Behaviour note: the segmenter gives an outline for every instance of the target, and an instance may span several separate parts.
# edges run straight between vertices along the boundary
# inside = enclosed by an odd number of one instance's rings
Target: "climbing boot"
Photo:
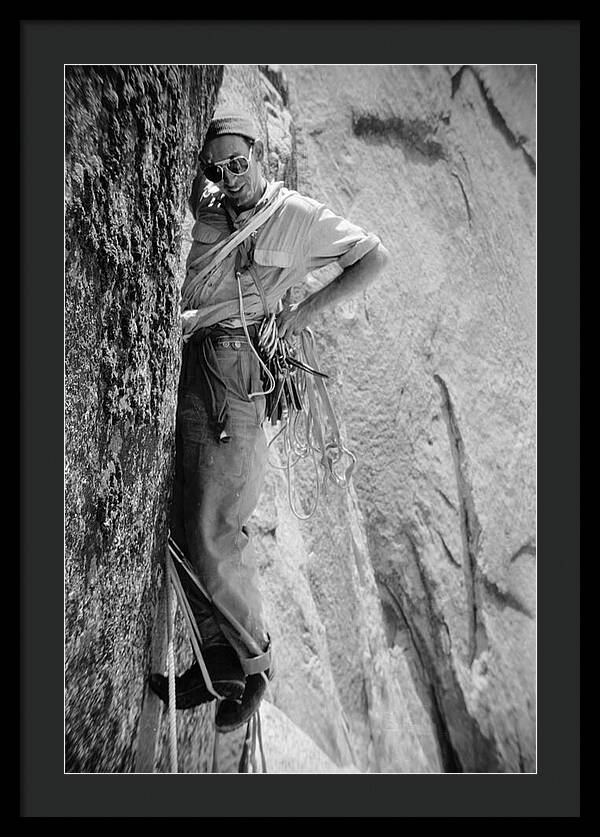
[[[246,678],[237,655],[230,645],[214,645],[202,650],[203,658],[215,691],[233,705],[238,705],[244,693]],[[175,678],[176,709],[187,709],[214,700],[215,696],[208,690],[199,664],[196,660],[187,671]],[[161,674],[153,673],[149,679],[150,688],[164,703],[169,704],[169,693],[168,678]]]
[[[215,717],[215,725],[218,732],[225,733],[233,731],[246,724],[258,709],[267,687],[267,681],[272,681],[274,676],[274,666],[272,662],[270,669],[260,673],[247,675],[245,689],[241,701],[223,700],[218,706]]]

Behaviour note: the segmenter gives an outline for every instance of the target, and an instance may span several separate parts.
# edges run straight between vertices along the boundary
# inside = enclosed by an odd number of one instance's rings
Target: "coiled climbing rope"
[[[287,341],[277,338],[274,351],[280,371],[280,379],[284,379],[282,397],[288,392],[287,402],[276,416],[281,426],[269,443],[269,449],[278,444],[281,448],[279,465],[270,460],[270,465],[286,471],[289,505],[295,516],[302,520],[309,520],[316,512],[321,496],[325,495],[330,482],[342,487],[348,487],[356,461],[354,453],[344,444],[334,409],[325,384],[326,375],[319,371],[317,364],[314,333],[308,328],[301,331],[299,347],[294,350]],[[294,497],[293,469],[301,463],[311,461],[314,474],[314,486],[312,502],[308,511],[301,512]]]
[[[356,457],[343,442],[334,409],[325,384],[326,374],[318,369],[316,359],[316,341],[311,328],[305,328],[301,333],[298,347],[278,334],[277,315],[269,309],[264,290],[255,272],[249,267],[249,272],[261,297],[265,314],[258,329],[257,348],[250,336],[245,315],[240,271],[236,270],[240,319],[249,345],[256,357],[265,377],[266,389],[248,394],[250,399],[262,396],[266,398],[266,415],[272,425],[281,423],[281,427],[269,443],[270,448],[277,439],[283,443],[283,465],[269,464],[286,470],[289,506],[297,518],[307,520],[313,516],[318,506],[320,496],[326,492],[328,482],[347,488],[356,462]],[[312,459],[315,476],[315,489],[312,505],[307,514],[299,511],[293,496],[292,469],[308,458]],[[342,474],[339,470],[345,457],[348,462]],[[323,477],[319,477],[319,467],[323,468]]]

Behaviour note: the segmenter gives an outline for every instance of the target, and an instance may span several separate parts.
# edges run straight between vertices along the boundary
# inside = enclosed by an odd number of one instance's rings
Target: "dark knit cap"
[[[259,135],[258,127],[251,116],[243,112],[228,108],[222,108],[215,111],[213,118],[209,126],[205,139],[205,143],[219,136],[229,134],[240,135],[255,141]]]

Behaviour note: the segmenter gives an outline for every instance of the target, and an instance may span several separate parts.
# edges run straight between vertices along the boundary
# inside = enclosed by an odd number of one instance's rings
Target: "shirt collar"
[[[237,228],[244,225],[251,217],[269,203],[281,189],[283,185],[283,181],[267,181],[265,189],[260,198],[254,206],[238,214],[235,213],[226,199],[224,203],[225,208],[234,226]]]

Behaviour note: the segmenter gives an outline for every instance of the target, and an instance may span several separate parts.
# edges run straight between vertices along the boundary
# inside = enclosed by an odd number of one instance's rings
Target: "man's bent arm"
[[[317,313],[340,302],[345,299],[355,295],[369,286],[384,269],[389,259],[389,253],[383,244],[379,244],[354,263],[344,270],[342,274],[324,287],[306,298],[296,306],[284,309],[278,316],[279,336],[284,337],[289,337],[300,332],[304,328],[311,325],[312,321]]]

